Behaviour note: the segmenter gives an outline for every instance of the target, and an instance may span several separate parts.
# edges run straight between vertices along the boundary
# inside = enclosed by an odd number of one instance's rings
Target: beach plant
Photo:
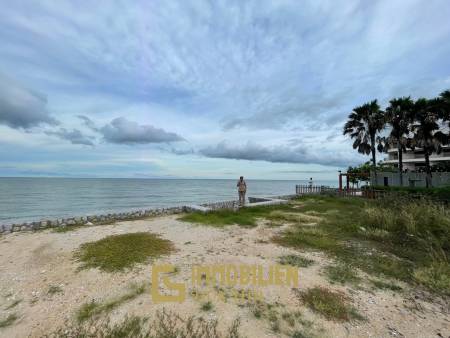
[[[107,313],[118,307],[124,303],[132,300],[136,298],[140,295],[144,293],[147,289],[145,284],[131,284],[128,291],[124,294],[118,297],[107,300],[101,302],[93,300],[89,302],[84,304],[77,310],[76,314],[76,318],[78,322],[83,322],[104,313]]]
[[[245,227],[250,228],[257,226],[257,222],[258,218],[264,218],[271,219],[270,214],[274,211],[296,211],[290,206],[266,206],[262,207],[241,208],[238,210],[219,210],[211,211],[206,213],[196,212],[189,213],[179,218],[182,221],[207,225],[215,227],[222,227],[235,224]]]
[[[207,311],[211,311],[214,307],[213,303],[211,301],[207,301],[207,302],[202,303],[200,308],[202,309],[200,310],[207,312]]]
[[[50,286],[49,287],[47,293],[48,295],[52,295],[60,293],[63,293],[64,292],[62,288],[60,286],[56,285],[52,285]]]
[[[13,314],[9,314],[5,319],[0,319],[0,328],[4,328],[12,325],[18,318],[18,317],[14,312]]]
[[[15,307],[22,302],[22,299],[17,299],[15,300],[9,305],[5,308],[5,310],[9,310]]]
[[[77,322],[75,325],[68,323],[55,331],[43,336],[48,337],[70,338],[75,337],[96,337],[153,338],[239,338],[240,319],[235,319],[228,328],[221,331],[218,328],[218,320],[205,320],[204,318],[192,316],[184,318],[173,312],[164,309],[161,311],[157,311],[153,320],[151,320],[147,317],[134,316],[127,316],[119,322],[113,323],[110,318],[100,319],[94,318],[90,320],[82,322]]]
[[[353,198],[318,197],[298,199],[303,203],[302,210],[320,212],[323,218],[315,227],[303,226],[292,226],[273,237],[272,241],[281,245],[302,250],[317,250],[325,253],[336,261],[336,267],[325,268],[328,278],[336,282],[357,282],[351,271],[357,269],[381,279],[397,279],[414,286],[420,286],[439,294],[450,294],[447,276],[448,276],[450,248],[450,211],[438,203],[425,199],[396,198],[392,199],[369,200]]]
[[[299,267],[306,268],[314,264],[314,261],[310,259],[303,257],[299,255],[286,255],[279,257],[278,262],[283,265],[289,265]]]
[[[342,293],[322,287],[315,287],[299,293],[299,298],[313,311],[322,315],[329,320],[342,321],[361,320],[365,319],[357,311],[354,307],[349,304],[349,298]]]
[[[106,272],[114,272],[121,271],[132,268],[137,264],[146,262],[150,259],[170,254],[174,249],[173,243],[168,240],[160,238],[158,235],[146,232],[139,232],[117,235],[111,235],[97,241],[82,244],[79,249],[75,252],[74,256],[81,264],[80,269],[93,268],[97,268]]]
[[[327,279],[333,283],[346,284],[357,285],[361,282],[361,278],[358,275],[356,270],[350,265],[341,262],[335,265],[329,265],[324,268],[324,272]]]

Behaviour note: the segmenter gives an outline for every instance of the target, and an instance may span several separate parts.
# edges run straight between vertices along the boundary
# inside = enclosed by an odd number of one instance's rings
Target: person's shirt
[[[246,184],[245,180],[238,180],[237,187],[238,187],[238,191],[243,192],[247,191],[246,190]]]

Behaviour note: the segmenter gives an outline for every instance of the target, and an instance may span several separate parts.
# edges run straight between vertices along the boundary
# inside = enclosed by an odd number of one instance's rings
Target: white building
[[[424,151],[421,149],[415,149],[414,151],[410,150],[403,152],[403,157],[402,161],[403,165],[403,169],[412,170],[416,170],[425,167],[425,162]],[[430,157],[430,165],[436,165],[447,161],[450,162],[450,146],[444,146],[442,152],[438,154],[433,153]],[[394,165],[392,166],[398,167],[398,151],[395,147],[388,150],[388,157],[384,161],[384,163]]]

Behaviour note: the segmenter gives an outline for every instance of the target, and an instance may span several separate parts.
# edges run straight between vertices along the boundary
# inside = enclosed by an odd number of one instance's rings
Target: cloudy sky
[[[335,179],[337,170],[367,160],[351,149],[351,142],[342,136],[342,125],[352,108],[376,97],[383,105],[393,96],[431,97],[450,87],[450,2],[446,0],[331,1],[264,1],[260,0],[234,1],[5,1],[1,4],[0,16],[0,176],[137,177],[234,178],[240,174],[253,178],[276,179]]]

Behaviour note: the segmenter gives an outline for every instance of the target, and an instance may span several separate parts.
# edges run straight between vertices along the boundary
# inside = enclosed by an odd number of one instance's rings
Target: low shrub
[[[122,271],[133,267],[139,263],[145,263],[148,259],[157,257],[168,254],[174,250],[172,242],[161,238],[157,235],[150,233],[141,232],[137,233],[132,233],[108,236],[98,241],[82,244],[79,249],[75,253],[75,258],[82,263],[80,269],[91,268],[98,268],[103,271],[110,272]]]

